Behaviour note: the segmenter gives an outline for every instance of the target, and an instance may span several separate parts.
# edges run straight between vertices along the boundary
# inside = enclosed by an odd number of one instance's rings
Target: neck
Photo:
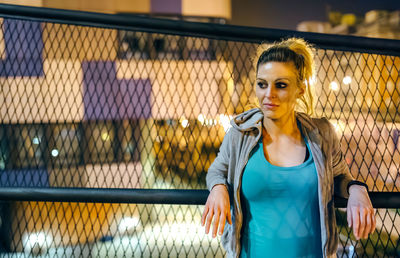
[[[291,136],[297,138],[299,131],[297,127],[297,123],[296,121],[295,114],[294,112],[291,114],[283,117],[279,119],[272,119],[264,117],[263,121],[263,125],[266,131],[267,131],[271,138],[274,138],[285,135],[286,136]]]

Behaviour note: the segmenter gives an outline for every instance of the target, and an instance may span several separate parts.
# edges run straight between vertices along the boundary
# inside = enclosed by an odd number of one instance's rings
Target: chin
[[[267,110],[263,110],[264,117],[270,119],[275,120],[280,118],[281,117],[280,114],[274,111]]]

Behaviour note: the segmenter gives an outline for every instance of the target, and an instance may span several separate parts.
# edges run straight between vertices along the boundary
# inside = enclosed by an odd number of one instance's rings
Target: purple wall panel
[[[90,120],[93,119],[110,120],[114,118],[117,113],[117,107],[114,103],[115,96],[116,94],[113,85],[116,80],[115,66],[113,62],[82,62],[82,68],[84,76],[84,96],[85,118]]]
[[[116,77],[116,72],[115,63],[110,61],[95,61],[91,62],[82,62],[82,68],[84,75],[84,105],[85,109],[84,120],[103,120],[128,119],[149,118],[151,115],[150,97],[151,93],[151,82],[147,79],[132,80],[124,79],[119,81]]]
[[[182,12],[182,0],[151,0],[151,13],[168,14],[181,14]]]
[[[17,170],[0,170],[0,187],[49,187],[48,173],[46,169],[21,169]]]
[[[151,102],[150,98],[151,94],[151,83],[149,79],[133,80],[125,80],[120,80],[119,89],[119,98],[117,98],[120,102],[118,100],[119,108],[119,115],[121,119],[134,118],[140,118],[138,117],[149,118],[151,115]]]
[[[17,76],[43,76],[43,61],[42,57],[43,47],[42,32],[41,23],[37,22],[8,19],[4,19],[3,24],[6,60],[0,60],[0,76],[8,77]]]

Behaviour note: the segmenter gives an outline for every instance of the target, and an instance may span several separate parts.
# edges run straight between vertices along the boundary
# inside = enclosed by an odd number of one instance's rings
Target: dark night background
[[[323,0],[279,0],[275,1],[269,0],[232,0],[232,19],[229,24],[251,26],[295,30],[298,23],[308,20],[327,21],[327,14],[328,10],[337,11],[344,13],[353,13],[359,16],[363,16],[368,10],[400,10],[400,0]]]

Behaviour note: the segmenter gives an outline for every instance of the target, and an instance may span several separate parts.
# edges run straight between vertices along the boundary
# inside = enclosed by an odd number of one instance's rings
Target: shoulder
[[[331,132],[334,129],[332,124],[326,117],[323,117],[319,118],[311,118],[316,127],[322,132],[321,133],[327,132]]]
[[[326,117],[321,117],[323,118],[313,118],[314,122],[318,129],[319,134],[324,141],[329,144],[327,145],[332,147],[329,148],[334,148],[331,150],[337,149],[339,145],[340,147],[339,139],[337,133],[337,132],[334,126]]]
[[[298,113],[298,116],[301,121],[302,124],[311,132],[317,130],[319,135],[326,140],[329,141],[336,136],[336,132],[334,127],[330,121],[325,117],[311,117],[308,115],[304,113]]]
[[[307,114],[298,112],[300,113],[297,113],[297,116],[302,124],[306,127],[311,130],[317,129],[321,131],[328,131],[332,129],[333,127],[332,125],[326,117],[312,117]]]

